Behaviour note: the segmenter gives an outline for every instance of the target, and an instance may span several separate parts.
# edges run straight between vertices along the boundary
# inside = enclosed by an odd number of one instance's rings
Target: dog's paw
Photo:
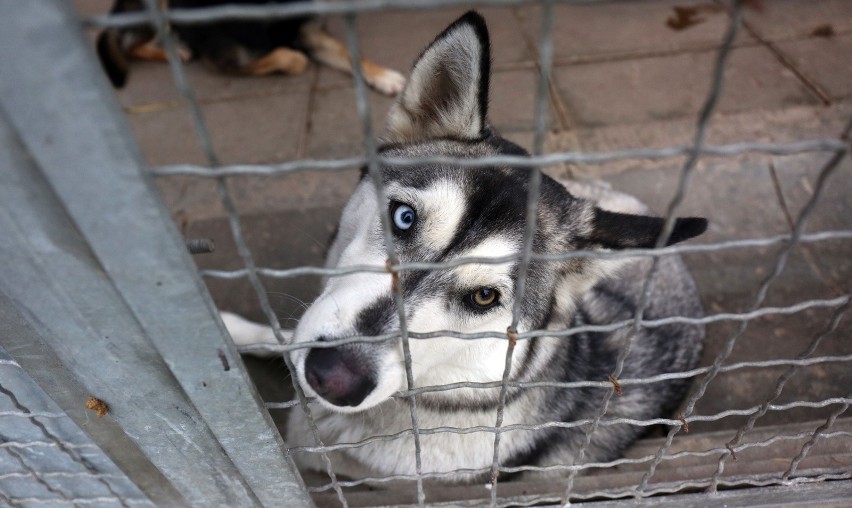
[[[309,63],[308,57],[304,54],[300,52],[296,52],[293,56],[293,61],[289,70],[288,74],[294,75],[298,75],[304,73]]]
[[[391,69],[384,69],[379,73],[378,73],[370,79],[369,84],[378,91],[389,96],[394,96],[400,93],[403,89],[406,83],[406,78],[400,73]]]
[[[244,346],[256,344],[279,344],[273,331],[270,327],[251,322],[235,314],[227,312],[220,312],[221,318],[232,338],[236,346]]]
[[[281,72],[290,75],[298,75],[304,73],[309,63],[309,59],[303,52],[287,48],[278,48],[265,58],[271,58],[274,63],[276,69]]]
[[[177,53],[182,62],[186,63],[192,60],[194,56],[192,50],[185,46],[182,45],[177,48]]]

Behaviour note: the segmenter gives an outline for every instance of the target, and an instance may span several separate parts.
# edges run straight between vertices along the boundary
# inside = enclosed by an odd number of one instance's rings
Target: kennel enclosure
[[[537,92],[533,158],[449,162],[486,166],[505,162],[529,168],[535,183],[542,167],[558,163],[591,164],[630,159],[659,159],[685,155],[678,186],[666,212],[670,224],[699,159],[753,153],[779,156],[825,151],[813,193],[792,221],[791,234],[670,248],[664,252],[696,252],[776,246],[780,248],[744,313],[708,313],[705,323],[727,320],[736,324],[712,363],[694,372],[697,388],[680,418],[632,424],[666,426],[667,437],[638,455],[608,464],[565,466],[566,478],[546,487],[497,482],[491,489],[430,488],[426,474],[400,479],[399,492],[383,494],[356,488],[366,479],[337,479],[332,472],[322,485],[305,486],[267,409],[286,407],[310,411],[310,403],[298,389],[294,400],[263,402],[218,317],[216,309],[170,215],[157,196],[151,179],[176,175],[214,180],[227,215],[241,270],[205,270],[206,278],[248,278],[257,292],[258,304],[273,326],[279,325],[264,289],[265,280],[302,274],[343,275],[317,267],[270,269],[257,265],[242,232],[240,218],[224,179],[250,175],[284,175],[298,171],[339,169],[366,164],[376,176],[377,164],[408,164],[412,162],[380,160],[376,153],[366,88],[356,70],[356,97],[365,138],[364,156],[341,160],[301,160],[275,165],[222,165],[179,57],[170,60],[175,80],[193,115],[207,164],[147,167],[69,5],[60,1],[17,1],[0,21],[0,99],[3,184],[0,188],[3,269],[0,276],[2,386],[31,386],[28,400],[5,387],[4,395],[16,404],[0,414],[9,428],[26,427],[41,433],[38,442],[48,443],[81,470],[74,475],[109,491],[94,497],[75,492],[50,473],[51,458],[41,462],[20,453],[37,446],[3,437],[2,448],[23,470],[0,473],[1,483],[28,475],[43,491],[24,497],[0,483],[1,501],[11,504],[87,505],[96,503],[175,505],[291,506],[317,504],[456,504],[510,506],[611,498],[613,503],[705,503],[840,502],[851,496],[850,423],[840,418],[852,400],[852,394],[774,404],[797,369],[826,363],[848,365],[852,356],[814,354],[820,343],[837,329],[849,307],[849,294],[800,301],[784,307],[766,307],[764,299],[796,246],[831,241],[849,248],[849,228],[811,232],[803,226],[833,175],[848,161],[849,126],[834,138],[775,143],[745,141],[708,147],[704,137],[723,88],[726,57],[741,26],[741,4],[735,3],[692,145],[598,153],[545,151],[550,76],[552,72],[551,2],[543,2],[537,69],[542,77]],[[359,52],[355,14],[393,7],[408,9],[465,4],[461,2],[373,1],[286,6],[248,6],[165,13],[151,0],[148,12],[89,20],[93,27],[152,22],[163,32],[166,50],[177,55],[165,21],[203,22],[226,17],[256,18],[313,12],[345,15],[348,43],[356,62]],[[813,308],[831,309],[830,319],[813,325],[810,346],[795,358],[726,363],[732,347],[751,321],[773,315],[791,315]],[[769,380],[770,393],[761,405],[707,416],[692,414],[695,402],[719,372],[781,366],[790,370]],[[674,437],[688,423],[726,418],[731,412],[749,417],[728,444]],[[820,425],[753,428],[763,413],[798,408],[829,408]],[[66,415],[82,429],[118,470],[75,452],[77,434],[60,432],[49,423]],[[593,422],[566,422],[593,428],[607,424],[605,401],[634,384],[653,380],[621,380],[616,370],[612,380],[588,381],[602,389],[602,410]],[[409,391],[397,395],[411,402],[413,455],[421,432],[416,415],[416,394],[441,387],[414,387],[409,363]],[[694,462],[666,484],[651,483],[656,466],[679,460]],[[107,402],[109,413],[100,419],[84,407],[90,395]],[[762,488],[657,498],[647,496],[745,486]],[[327,454],[331,447],[366,446],[370,443],[320,443],[307,453]],[[790,457],[783,465],[760,451],[786,447]],[[497,333],[507,341],[507,366],[513,340],[524,340],[535,334]],[[493,429],[495,440],[511,438],[497,413]],[[115,477],[123,473],[140,492],[121,491]],[[577,476],[584,469],[611,469],[614,476]],[[422,268],[396,265],[392,247],[388,252],[391,271]],[[27,378],[33,379],[56,404],[43,400]],[[427,340],[402,327],[403,340]],[[530,244],[519,260],[527,266],[533,255]],[[30,410],[24,401],[37,401],[50,409]],[[670,446],[692,445],[673,458]],[[647,326],[640,313],[628,326]],[[490,472],[503,472],[497,454]],[[529,204],[534,209],[537,197],[533,183]],[[293,349],[285,344],[267,349],[279,352]],[[618,472],[639,463],[642,470]],[[498,386],[507,389],[508,371]]]

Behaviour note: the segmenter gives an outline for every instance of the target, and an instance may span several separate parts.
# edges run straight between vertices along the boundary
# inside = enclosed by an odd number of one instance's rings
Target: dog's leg
[[[277,345],[278,342],[271,327],[251,322],[235,314],[227,312],[220,312],[221,318],[232,338],[235,345],[240,346],[245,346],[257,344],[268,344]],[[261,351],[248,353],[255,356],[264,357],[268,357],[277,356],[277,353],[273,353]],[[282,330],[282,335],[284,339],[288,341],[292,336],[292,330]]]
[[[139,45],[130,49],[130,55],[135,58],[145,60],[168,62],[168,57],[166,51],[159,45],[152,41]],[[188,49],[181,47],[178,50],[178,54],[182,61],[186,62],[192,57]]]
[[[258,76],[278,72],[289,74],[301,74],[307,66],[308,60],[305,54],[299,51],[284,47],[280,47],[270,52],[264,56],[246,65],[243,69],[247,74]]]
[[[346,46],[326,32],[319,25],[312,23],[307,23],[301,30],[301,40],[311,57],[322,63],[331,67],[352,74],[352,69],[349,51]],[[396,71],[381,66],[363,57],[361,61],[365,80],[368,84],[382,93],[393,96],[402,91],[406,81],[403,75]]]

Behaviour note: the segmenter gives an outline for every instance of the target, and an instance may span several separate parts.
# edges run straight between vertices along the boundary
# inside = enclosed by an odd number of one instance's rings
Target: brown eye
[[[481,309],[492,307],[499,301],[499,293],[494,288],[480,288],[469,295],[470,300],[474,307]]]

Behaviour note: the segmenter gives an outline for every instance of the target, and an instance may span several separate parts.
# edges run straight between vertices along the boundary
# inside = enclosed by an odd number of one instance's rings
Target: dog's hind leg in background
[[[316,20],[306,16],[253,21],[219,21],[207,24],[172,24],[172,32],[180,44],[179,51],[182,60],[199,59],[220,73],[233,75],[258,76],[279,73],[294,75],[304,72],[310,58],[330,67],[352,74],[351,58],[346,46],[326,32]],[[121,28],[109,28],[100,33],[97,40],[97,52],[103,67],[114,87],[121,88],[126,84],[131,59],[166,61],[166,56],[154,30],[148,25]],[[401,91],[407,81],[399,72],[379,65],[363,57],[361,63],[366,83],[383,94],[395,95]],[[278,0],[271,2],[260,0],[172,0],[161,2],[161,8],[188,9],[231,3],[258,5],[269,3],[286,4],[293,0]],[[145,10],[142,0],[116,0],[110,13],[115,14]]]

